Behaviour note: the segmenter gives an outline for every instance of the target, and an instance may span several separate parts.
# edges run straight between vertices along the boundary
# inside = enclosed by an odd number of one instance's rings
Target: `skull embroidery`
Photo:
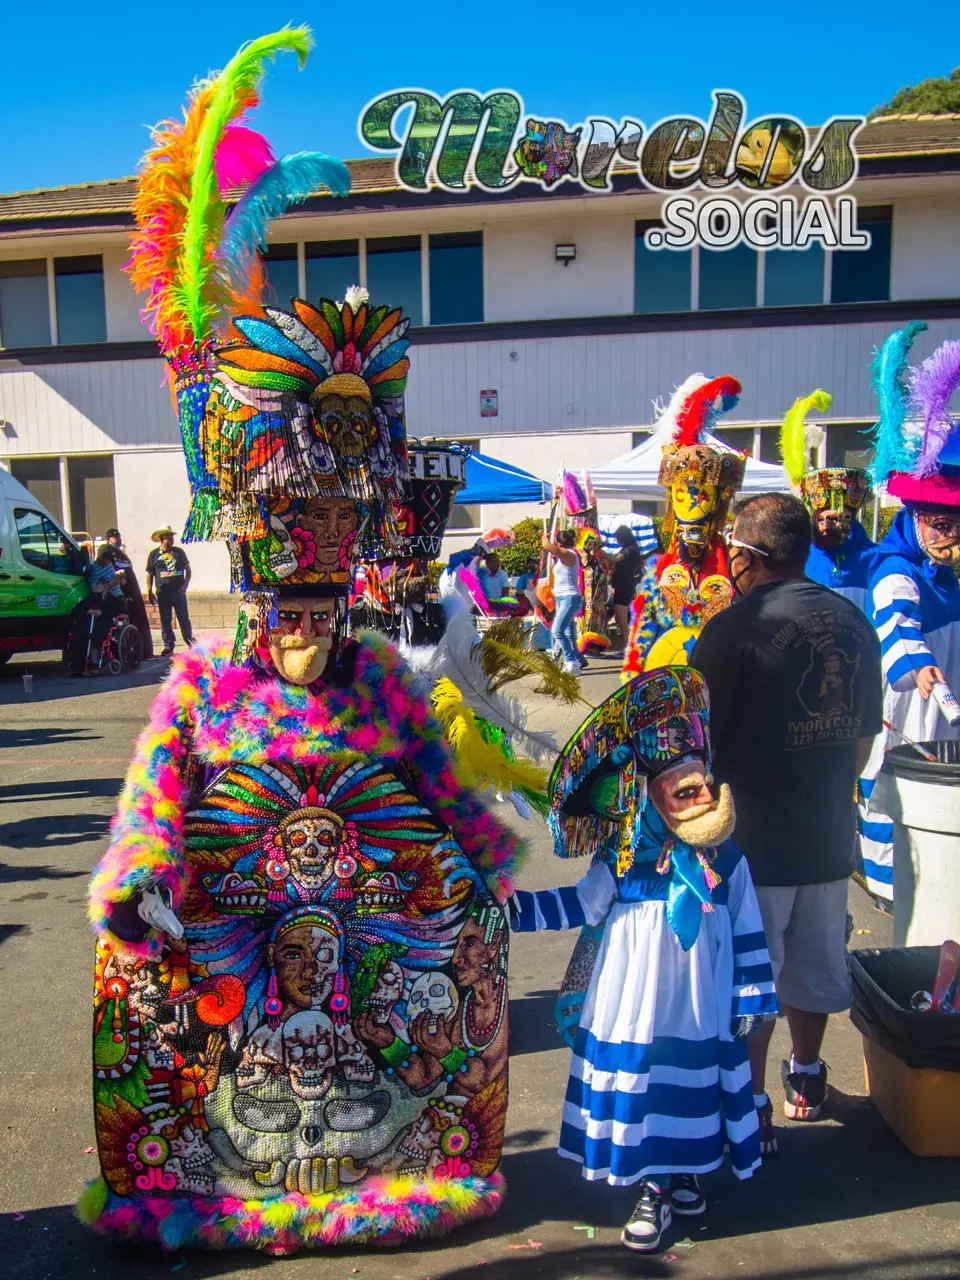
[[[375,984],[369,998],[369,1006],[375,1022],[379,1025],[386,1024],[393,1009],[403,996],[404,984],[404,972],[396,960],[389,960],[385,966]]]
[[[341,841],[342,826],[338,822],[335,815],[316,809],[310,813],[303,813],[282,824],[281,838],[292,876],[305,888],[311,890],[320,890],[333,875],[333,861]]]
[[[270,516],[270,527],[268,561],[270,571],[275,580],[281,581],[295,573],[298,567],[297,549],[289,530],[281,519],[275,515]]]
[[[214,1188],[214,1182],[206,1167],[214,1160],[214,1153],[202,1133],[185,1124],[179,1134],[170,1140],[170,1157],[166,1163],[166,1169],[176,1177],[178,1189],[196,1195],[211,1195]]]
[[[263,1084],[283,1069],[281,1034],[279,1030],[273,1030],[264,1024],[254,1031],[244,1047],[240,1061],[236,1069],[236,1080],[238,1088],[242,1089]]]
[[[430,1014],[428,1028],[431,1034],[435,1034],[438,1028],[440,1019],[448,1017],[453,1011],[456,1005],[456,989],[450,978],[443,973],[423,973],[413,984],[408,1001],[408,1017],[411,1021],[421,1014]]]
[[[312,1008],[295,1014],[284,1023],[282,1029],[283,1059],[293,1091],[301,1098],[315,1100],[323,1097],[330,1087],[336,1062],[334,1027],[328,1016]]]
[[[336,1051],[337,1065],[344,1080],[351,1083],[373,1083],[376,1074],[374,1065],[348,1022],[336,1029],[337,1046]]]
[[[401,1139],[397,1149],[399,1154],[405,1157],[403,1167],[405,1172],[430,1171],[430,1166],[435,1166],[440,1160],[439,1144],[442,1135],[437,1120],[436,1114],[432,1108],[428,1108]]]

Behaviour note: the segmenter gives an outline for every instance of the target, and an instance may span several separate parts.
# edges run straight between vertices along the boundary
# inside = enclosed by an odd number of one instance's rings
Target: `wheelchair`
[[[115,675],[134,672],[139,668],[143,658],[143,640],[139,630],[126,612],[120,612],[112,619],[99,653],[99,666],[94,660],[91,643],[93,615],[90,616],[90,628],[86,637],[84,664],[82,674],[108,674]],[[66,652],[65,656],[68,666],[71,658]]]

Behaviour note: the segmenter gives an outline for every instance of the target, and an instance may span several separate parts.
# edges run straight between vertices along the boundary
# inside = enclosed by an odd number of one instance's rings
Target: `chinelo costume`
[[[164,327],[179,316],[181,348],[170,352],[193,491],[190,533],[228,538],[234,588],[243,593],[236,639],[197,646],[174,662],[137,744],[106,853],[92,876],[89,913],[97,932],[93,1042],[96,1133],[102,1176],[89,1185],[77,1210],[101,1234],[165,1249],[255,1247],[278,1253],[345,1242],[400,1243],[496,1211],[504,1190],[498,1166],[505,1119],[507,1080],[506,898],[521,847],[465,787],[420,683],[387,640],[373,633],[342,639],[342,609],[364,535],[401,550],[394,513],[407,499],[408,462],[403,417],[408,320],[352,289],[343,302],[259,308],[251,298],[233,315],[233,341],[218,326],[220,300],[233,297],[221,273],[243,259],[248,286],[264,222],[284,201],[260,200],[255,233],[223,257],[223,206],[213,166],[239,112],[253,103],[263,57],[284,46],[306,53],[307,34],[300,28],[249,45],[215,81],[194,91],[184,124],[170,126],[141,177],[141,240],[161,238],[150,272],[135,247],[134,266]],[[185,259],[192,243],[178,219],[203,204],[200,286]],[[165,197],[144,201],[161,165]],[[339,162],[327,161],[327,172],[343,188]]]
[[[849,599],[866,613],[868,587],[876,548],[858,517],[869,493],[869,477],[864,469],[849,467],[809,468],[810,451],[818,448],[824,436],[822,427],[804,422],[811,408],[824,413],[830,406],[833,397],[819,388],[809,396],[798,398],[785,416],[780,435],[781,456],[789,479],[797,488],[811,516],[813,540],[806,565],[806,577]],[[833,527],[825,534],[819,527],[820,518],[825,518]]]
[[[709,380],[697,373],[680,385],[654,429],[664,448],[658,482],[669,489],[670,507],[664,529],[670,540],[665,552],[651,565],[640,584],[631,610],[631,625],[622,671],[624,680],[655,667],[685,662],[705,621],[730,604],[734,596],[723,531],[731,499],[743,480],[746,455],[709,443],[705,438],[717,416],[735,407],[742,388],[737,380],[727,375]]]
[[[596,709],[566,745],[551,778],[551,822],[558,856],[593,855],[592,867],[576,886],[534,893],[516,892],[510,903],[511,928],[520,931],[604,926],[592,973],[586,973],[560,1135],[560,1154],[581,1163],[584,1177],[622,1185],[649,1179],[661,1213],[655,1227],[637,1240],[628,1227],[624,1242],[635,1248],[654,1247],[671,1213],[664,1201],[670,1175],[694,1175],[720,1166],[727,1146],[735,1174],[747,1178],[760,1163],[760,1142],[745,1038],[776,1008],[772,972],[747,861],[727,837],[734,821],[729,792],[721,793],[723,817],[710,847],[691,847],[657,808],[647,791],[657,776],[685,762],[698,761],[710,772],[707,694],[700,674],[687,667],[662,667],[629,681]],[[696,1183],[686,1176],[675,1185],[674,1212],[702,1212],[679,1189],[700,1198]]]
[[[925,521],[930,516],[960,517],[960,425],[948,412],[949,399],[960,382],[960,342],[946,342],[920,366],[908,370],[907,358],[914,336],[927,325],[915,321],[889,337],[874,362],[874,379],[881,402],[872,479],[905,504],[877,549],[867,608],[880,637],[884,680],[884,719],[897,730],[918,742],[958,739],[960,725],[949,725],[933,696],[924,700],[917,687],[917,672],[931,666],[939,667],[954,693],[960,688],[960,588],[955,571],[956,552],[937,553]],[[894,898],[894,832],[892,819],[878,810],[872,796],[885,751],[902,740],[889,730],[878,737],[860,784],[860,849],[866,886],[880,898]]]

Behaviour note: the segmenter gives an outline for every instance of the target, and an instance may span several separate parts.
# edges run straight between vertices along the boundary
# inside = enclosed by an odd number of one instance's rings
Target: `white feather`
[[[678,430],[678,417],[685,402],[692,392],[704,385],[709,379],[700,372],[690,376],[676,388],[665,408],[657,401],[654,406],[658,416],[655,423],[653,434],[663,447],[667,447],[674,439]]]
[[[804,445],[808,455],[811,450],[818,450],[826,438],[826,434],[822,426],[814,423],[810,423],[805,426],[804,437]]]

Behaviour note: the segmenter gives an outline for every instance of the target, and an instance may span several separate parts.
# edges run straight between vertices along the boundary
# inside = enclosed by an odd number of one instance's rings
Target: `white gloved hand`
[[[184,934],[183,926],[173,911],[169,891],[166,892],[166,901],[159,887],[154,887],[143,890],[137,912],[145,922],[158,930],[167,934],[175,940],[180,940]]]

